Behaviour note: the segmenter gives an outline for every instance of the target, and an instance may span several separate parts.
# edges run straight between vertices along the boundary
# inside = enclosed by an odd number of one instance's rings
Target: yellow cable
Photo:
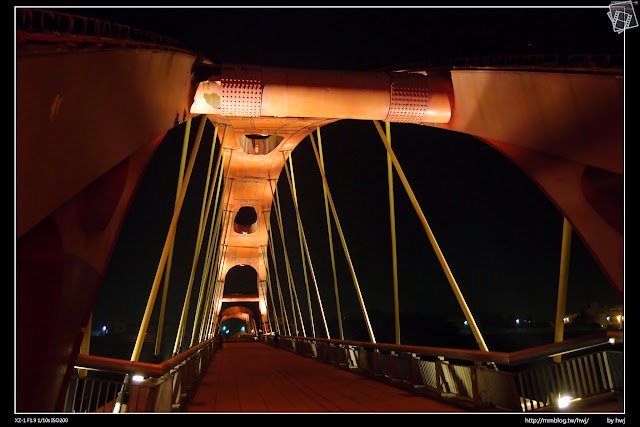
[[[423,212],[413,192],[383,131],[378,121],[373,121],[391,159],[415,210],[425,230],[438,259],[463,312],[480,347],[484,351],[489,351],[483,338],[455,280],[434,236]]]
[[[293,168],[292,157],[290,154],[289,159],[289,169],[285,168],[291,191],[292,194],[295,195],[294,202],[298,224],[301,243],[301,250],[303,250],[303,260],[306,254],[307,261],[312,279],[315,289],[320,311],[322,318],[325,331],[327,338],[330,338],[330,334],[328,328],[318,286],[316,279],[304,230],[299,209],[297,198],[297,193]],[[315,338],[315,330],[312,312],[311,302],[307,282],[308,303],[309,305],[310,319],[313,329],[313,335]],[[305,271],[305,281],[307,281],[306,270]],[[288,172],[290,168],[291,173]]]
[[[267,279],[267,284],[269,296],[271,300],[271,305],[273,313],[277,332],[280,333],[279,322],[278,324],[276,306],[274,300],[273,292],[273,288],[268,261],[267,252],[267,246],[263,246],[262,256],[266,271]],[[266,309],[269,323],[269,328],[271,332],[273,329],[271,325],[271,317],[269,313],[268,305]]]
[[[326,190],[326,192],[341,241],[345,255],[347,259],[350,270],[357,295],[365,321],[371,341],[371,342],[376,343],[375,338],[361,292],[352,262],[349,253],[344,235],[338,218],[336,209],[327,183],[325,174],[320,162],[320,159],[314,138],[312,133],[310,133],[311,140],[318,164],[320,167],[323,180]]]
[[[162,336],[164,325],[164,320],[166,309],[166,302],[168,294],[169,281],[172,263],[175,240],[171,242],[171,243],[164,275],[164,283],[159,318],[158,328],[156,338],[156,345],[154,353],[156,357],[159,356],[161,346]],[[179,196],[184,176],[184,171],[189,140],[192,118],[187,118],[183,140],[183,147],[181,155],[181,159],[179,167],[178,180],[176,188],[176,200],[174,204],[174,210]]]
[[[196,138],[185,176],[184,183],[179,196],[169,228],[159,263],[142,320],[131,357],[131,361],[138,361],[146,333],[157,295],[159,286],[166,264],[170,247],[175,235],[176,227],[188,185],[194,165],[196,156],[200,143],[200,139]],[[208,119],[203,115],[203,120]]]
[[[296,190],[292,182],[292,178],[293,170],[290,171],[292,163],[292,154],[290,151],[289,154],[288,159],[287,158],[284,152],[282,152],[284,162],[284,166],[295,211],[300,248],[302,268],[304,277],[309,316],[309,320],[312,330],[312,336],[315,337],[315,328],[311,303],[308,278],[304,248],[303,233],[299,211],[298,206]],[[289,165],[287,163],[288,160]]]
[[[396,344],[400,346],[400,330],[399,307],[398,282],[397,260],[396,239],[395,216],[395,210],[393,182],[393,164],[390,156],[387,152],[388,187],[389,191],[390,221],[391,239],[392,263],[393,292],[394,300],[394,316],[395,328]],[[385,122],[388,143],[391,145],[390,126],[390,122]]]
[[[340,340],[344,340],[344,335],[339,294],[339,290],[337,278],[334,249],[330,216],[330,211],[327,193],[327,186],[324,179],[322,179],[326,218],[331,262],[333,275],[334,287],[334,292]],[[322,146],[320,129],[318,126],[317,130],[319,157],[319,161],[321,177],[324,177],[324,163]],[[313,143],[313,137],[311,133],[311,139]]]
[[[207,174],[201,209],[201,213],[198,226],[197,235],[191,271],[183,304],[183,308],[176,340],[178,343],[177,347],[181,347],[183,342],[186,328],[186,324],[195,274],[200,252],[202,242],[204,213],[206,206],[206,199],[209,183],[211,168],[212,167],[215,144],[215,140],[217,135],[217,126],[216,126],[212,142],[212,146]],[[205,122],[201,120],[201,125],[198,131],[198,137],[201,137],[204,127]],[[176,351],[174,347],[174,352]]]
[[[569,273],[569,265],[572,234],[572,227],[568,220],[564,217],[563,224],[563,232],[561,252],[561,257],[559,281],[555,328],[555,336],[554,341],[559,342],[563,341],[564,329],[564,321],[566,305],[568,279]],[[561,354],[553,357],[554,362],[560,362],[562,358]]]
[[[209,187],[212,167],[214,162],[215,144],[217,136],[217,124],[215,127],[207,173],[203,192],[203,196],[195,246],[191,270],[182,312],[180,336],[180,342],[183,342],[186,329],[186,321],[189,309],[195,275],[200,255],[202,245],[202,241],[207,222],[209,205],[207,202],[207,196],[209,192]],[[215,164],[219,164],[221,149],[218,153],[218,158]],[[193,345],[193,333],[190,345]],[[194,322],[194,329],[196,326],[197,318]],[[210,196],[209,201],[210,204]]]
[[[208,255],[210,251],[210,247],[209,242],[207,242],[204,266],[200,287],[198,302],[195,310],[190,347],[192,347],[195,343],[196,331],[199,326],[201,309],[207,288],[206,285],[206,268]],[[213,202],[214,186],[213,184],[210,189],[206,206],[206,210],[203,215],[204,219],[204,226],[201,233],[198,237],[199,242],[200,242],[198,247],[201,247],[205,229],[209,220],[209,213]],[[216,165],[214,173],[211,175],[215,183],[218,179],[223,150],[221,141],[221,146],[216,158],[215,165]],[[214,133],[212,148],[212,155],[215,150],[215,143],[217,135],[217,130],[218,126],[216,125]],[[210,235],[214,225],[213,220],[210,228]],[[208,181],[205,187],[205,193],[208,187]],[[197,263],[194,263],[194,272]],[[219,202],[216,197],[215,203]]]
[[[288,276],[292,311],[294,321],[295,335],[299,335],[298,325],[297,327],[296,306],[300,320],[303,336],[306,336],[305,332],[304,323],[303,323],[296,290],[288,255],[288,251],[286,247],[283,224],[277,187],[277,185],[274,190],[276,205],[276,215],[282,242],[285,264]]]
[[[218,285],[216,275],[216,265],[220,246],[219,237],[221,233],[222,223],[222,217],[224,210],[222,207],[222,202],[220,199],[220,193],[221,187],[226,180],[224,178],[224,172],[222,167],[221,169],[217,184],[216,195],[216,203],[214,207],[215,224],[213,227],[213,235],[210,235],[208,269],[207,273],[209,276],[208,280],[210,289],[211,289],[207,298],[208,307],[206,311],[209,318],[207,328],[209,330],[213,315],[212,311],[213,309],[214,298],[216,297],[215,291]],[[224,155],[226,156],[226,150]]]
[[[223,234],[219,236],[218,252],[215,267],[215,275],[219,284],[220,289],[217,301],[214,306],[214,327],[218,326],[217,325],[223,298],[225,282],[222,278],[225,257],[229,247],[225,244],[230,221],[231,221],[231,211],[228,209],[235,180],[229,178],[229,171],[233,154],[233,150],[231,150],[227,172],[223,189],[223,194],[228,195],[223,215],[224,215],[221,230]],[[226,191],[226,187],[230,180],[230,187],[228,192]]]
[[[272,234],[271,227],[268,227],[269,236],[272,259],[273,260],[274,272],[276,279],[278,294],[281,310],[284,322],[284,326],[286,326],[288,336],[291,335],[289,324],[281,288],[277,266],[274,247],[274,242]],[[269,212],[264,211],[266,223],[269,224],[270,222],[266,217]]]

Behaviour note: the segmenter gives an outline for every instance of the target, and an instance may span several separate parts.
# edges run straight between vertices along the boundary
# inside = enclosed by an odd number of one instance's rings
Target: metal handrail
[[[406,64],[400,64],[382,69],[387,71],[400,69],[407,70],[470,69],[515,69],[519,70],[528,69],[541,71],[545,70],[552,71],[585,71],[606,73],[621,72],[624,64],[624,55],[613,53],[590,53],[566,55],[539,53],[541,54],[499,55],[443,58]]]
[[[144,362],[130,361],[92,355],[87,355],[79,354],[76,360],[75,367],[79,369],[92,369],[104,371],[133,374],[141,374],[153,377],[159,377],[167,373],[171,370],[206,346],[211,344],[214,339],[212,338],[193,347],[163,362],[155,364]]]
[[[183,42],[163,36],[154,32],[138,29],[127,25],[56,11],[36,9],[16,9],[16,25],[18,41],[30,40],[34,41],[59,43],[63,42],[72,43],[76,42],[101,44],[146,46],[152,48],[167,48],[179,51],[188,52],[187,48]]]
[[[522,350],[511,352],[483,351],[479,350],[421,346],[403,345],[342,340],[283,335],[279,338],[292,340],[334,344],[335,345],[352,346],[372,350],[401,353],[411,353],[423,356],[444,357],[449,359],[466,360],[476,362],[491,362],[503,365],[517,365],[535,361],[544,358],[570,353],[585,348],[611,343],[611,338],[617,343],[623,343],[623,331],[604,331],[602,332]]]
[[[180,410],[193,392],[193,387],[203,375],[220,343],[217,339],[212,338],[189,349],[163,362],[156,364],[89,355],[78,355],[75,364],[76,373],[70,382],[63,411],[72,412],[113,412],[170,412]],[[88,372],[113,374],[123,376],[119,380],[101,378],[105,375],[89,375]],[[136,374],[146,378],[143,382],[135,383],[131,381]]]
[[[476,410],[490,410],[526,412],[559,408],[560,398],[569,396],[573,401],[606,393],[621,393],[624,388],[624,373],[623,352],[611,344],[623,344],[623,331],[604,331],[598,333],[509,353],[474,350],[400,345],[292,336],[265,335],[261,338],[264,343],[327,363],[363,374],[385,379],[394,385],[425,392],[432,397],[441,396]],[[560,361],[553,358],[559,355],[566,355]]]

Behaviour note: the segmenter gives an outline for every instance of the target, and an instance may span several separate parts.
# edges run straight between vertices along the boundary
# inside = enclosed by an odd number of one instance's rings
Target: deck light
[[[571,402],[572,398],[571,396],[559,396],[558,399],[558,408],[563,409],[568,407]]]

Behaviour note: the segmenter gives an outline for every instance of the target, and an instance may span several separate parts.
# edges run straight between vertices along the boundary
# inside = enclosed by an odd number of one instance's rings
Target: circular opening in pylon
[[[248,134],[240,137],[240,144],[245,153],[256,155],[264,155],[271,152],[281,143],[284,138],[283,136],[264,134]]]
[[[254,233],[257,229],[257,218],[258,220],[256,209],[250,206],[242,206],[237,212],[235,216],[234,223],[234,232],[241,234],[249,234]]]

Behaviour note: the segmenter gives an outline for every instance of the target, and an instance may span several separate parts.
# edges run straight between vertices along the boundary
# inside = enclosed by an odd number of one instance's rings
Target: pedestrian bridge
[[[65,404],[65,412],[81,413],[142,412],[277,413],[486,413],[594,412],[624,413],[623,387],[624,367],[621,332],[612,332],[592,335],[511,353],[382,344],[272,335],[262,336],[260,341],[248,339],[225,342],[215,339],[201,344],[171,360],[158,364],[120,361],[96,356],[78,356],[77,367],[81,375],[74,375]],[[552,362],[552,356],[568,355],[561,362]],[[88,375],[85,367],[104,375]]]
[[[344,72],[214,64],[173,41],[121,25],[50,11],[18,9],[16,15],[16,408],[18,412],[106,412],[241,411],[436,412],[493,410],[523,412],[557,409],[561,396],[580,401],[623,393],[622,333],[609,331],[563,340],[564,305],[571,231],[576,231],[621,299],[623,294],[624,94],[620,67],[583,67],[527,61],[388,72]],[[514,353],[492,352],[488,346],[433,230],[391,144],[392,123],[431,127],[471,135],[499,151],[541,188],[565,218],[558,293],[555,342]],[[392,237],[394,233],[393,176],[399,178],[479,350],[402,346],[396,317],[396,343],[378,343],[323,164],[321,128],[344,119],[370,121],[387,155]],[[184,131],[175,204],[151,287],[129,361],[92,356],[89,349],[92,312],[116,242],[137,189],[155,152],[168,134],[178,127]],[[337,335],[330,335],[297,200],[292,158],[294,150],[304,139],[312,145],[323,188],[327,223],[336,233],[335,247],[343,250],[369,340],[365,342],[345,338],[336,289]],[[166,295],[179,219],[199,149],[209,148],[209,167],[202,199],[192,270],[183,300],[171,301]],[[291,247],[278,275],[273,235],[284,235],[277,181],[288,185],[296,207],[295,228],[299,236],[300,264],[305,272],[305,290],[292,286]],[[154,310],[171,303],[183,308],[171,358],[158,363],[140,361]],[[246,318],[261,342],[219,344],[222,322],[231,317]],[[239,264],[252,266],[258,277],[244,293],[225,286],[228,272]],[[261,380],[250,394],[243,393],[247,376]],[[255,214],[249,222],[236,220],[247,209]],[[205,260],[205,268],[196,274],[196,263]],[[315,311],[315,320],[302,317]],[[50,326],[43,337],[42,324]]]

